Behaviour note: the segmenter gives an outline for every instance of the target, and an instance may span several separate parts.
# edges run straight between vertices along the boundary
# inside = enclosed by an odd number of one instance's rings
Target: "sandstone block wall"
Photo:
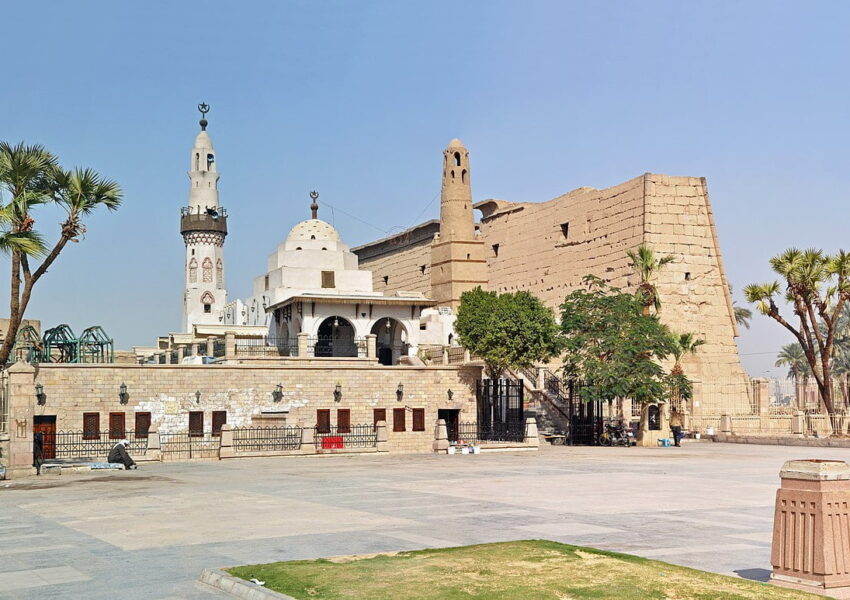
[[[439,232],[439,221],[429,221],[393,237],[378,241],[351,250],[358,255],[360,268],[372,271],[374,290],[390,294],[398,290],[419,292],[431,296],[431,247],[434,235]]]
[[[557,311],[565,296],[578,287],[587,273],[597,275],[615,286],[634,291],[638,282],[625,251],[647,242],[659,255],[673,254],[677,261],[664,269],[656,283],[663,303],[661,319],[676,331],[697,333],[707,343],[683,363],[687,375],[701,382],[693,411],[708,414],[723,411],[746,414],[750,409],[750,388],[739,360],[735,338],[737,331],[705,178],[676,177],[648,173],[608,189],[583,187],[543,203],[515,203],[490,199],[474,205],[483,213],[479,227],[487,261],[489,290],[500,292],[528,290]],[[406,272],[390,279],[384,291],[393,291],[395,281],[408,281],[418,275],[407,266],[412,262],[401,252],[381,254],[380,264]],[[371,244],[360,248],[362,252],[370,252]]]
[[[394,452],[430,452],[438,408],[460,409],[460,421],[476,421],[475,380],[480,377],[480,368],[459,366],[409,367],[347,366],[329,370],[325,365],[302,366],[205,365],[114,365],[40,365],[34,380],[44,385],[45,405],[34,405],[35,415],[55,415],[57,430],[82,430],[84,412],[99,412],[101,432],[109,430],[109,412],[124,412],[127,431],[134,429],[135,412],[151,412],[152,428],[175,432],[187,431],[189,411],[204,411],[204,429],[211,431],[212,411],[227,410],[227,423],[237,427],[251,425],[254,419],[262,421],[261,413],[288,410],[287,424],[316,425],[316,409],[331,409],[331,425],[337,425],[337,409],[350,408],[350,424],[373,424],[373,408],[386,408],[387,414],[388,448]],[[406,408],[406,432],[393,432],[393,408]],[[425,408],[425,431],[413,432],[413,408]],[[126,384],[129,396],[127,405],[120,404],[118,395],[121,382]],[[273,402],[272,393],[278,383],[283,385],[283,396],[280,402]],[[342,387],[341,401],[334,402],[333,391],[338,382]],[[405,393],[399,402],[396,391],[401,382]],[[196,391],[202,392],[196,401]]]

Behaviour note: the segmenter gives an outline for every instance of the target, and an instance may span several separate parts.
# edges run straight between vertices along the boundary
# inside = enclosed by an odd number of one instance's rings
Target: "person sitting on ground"
[[[675,410],[671,412],[670,422],[670,426],[673,438],[674,444],[677,447],[681,445],[682,432],[683,426],[682,418],[679,412]]]
[[[108,455],[107,461],[110,463],[119,463],[125,465],[125,470],[138,467],[135,462],[129,455],[127,449],[130,443],[127,439],[118,442],[111,450]]]

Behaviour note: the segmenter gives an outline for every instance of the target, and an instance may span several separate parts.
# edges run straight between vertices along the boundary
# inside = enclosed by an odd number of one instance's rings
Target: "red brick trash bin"
[[[780,472],[781,486],[776,495],[771,561],[773,568],[771,579],[823,588],[836,588],[850,585],[850,465],[843,461],[829,460],[793,460],[786,462]]]

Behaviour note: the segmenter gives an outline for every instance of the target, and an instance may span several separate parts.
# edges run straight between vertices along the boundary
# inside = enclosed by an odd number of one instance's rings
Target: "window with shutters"
[[[412,427],[412,431],[425,431],[425,408],[413,408]]]
[[[212,436],[220,436],[222,427],[227,421],[227,411],[212,411]]]
[[[204,415],[203,411],[191,411],[189,414],[189,436],[199,437],[203,436],[204,422]]]
[[[109,417],[109,435],[110,439],[124,439],[125,435],[125,412],[110,412]]]
[[[317,409],[317,418],[316,423],[317,433],[330,433],[330,409]]]
[[[151,412],[137,412],[135,415],[135,438],[140,439],[146,439],[150,430],[151,420]]]
[[[350,433],[350,409],[337,409],[337,433]]]
[[[83,413],[83,439],[91,440],[100,438],[99,413]]]
[[[373,424],[377,426],[377,423],[381,421],[386,422],[386,408],[373,408]]]
[[[406,409],[402,408],[393,408],[393,432],[402,432],[406,431],[406,425],[405,421],[406,417]]]
[[[334,271],[321,271],[321,288],[335,288],[335,275]]]

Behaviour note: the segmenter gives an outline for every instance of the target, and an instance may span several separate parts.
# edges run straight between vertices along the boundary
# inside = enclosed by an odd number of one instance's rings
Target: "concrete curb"
[[[222,591],[236,598],[247,600],[298,600],[290,596],[273,591],[236,577],[232,576],[220,569],[204,569],[199,576],[198,581]]]

